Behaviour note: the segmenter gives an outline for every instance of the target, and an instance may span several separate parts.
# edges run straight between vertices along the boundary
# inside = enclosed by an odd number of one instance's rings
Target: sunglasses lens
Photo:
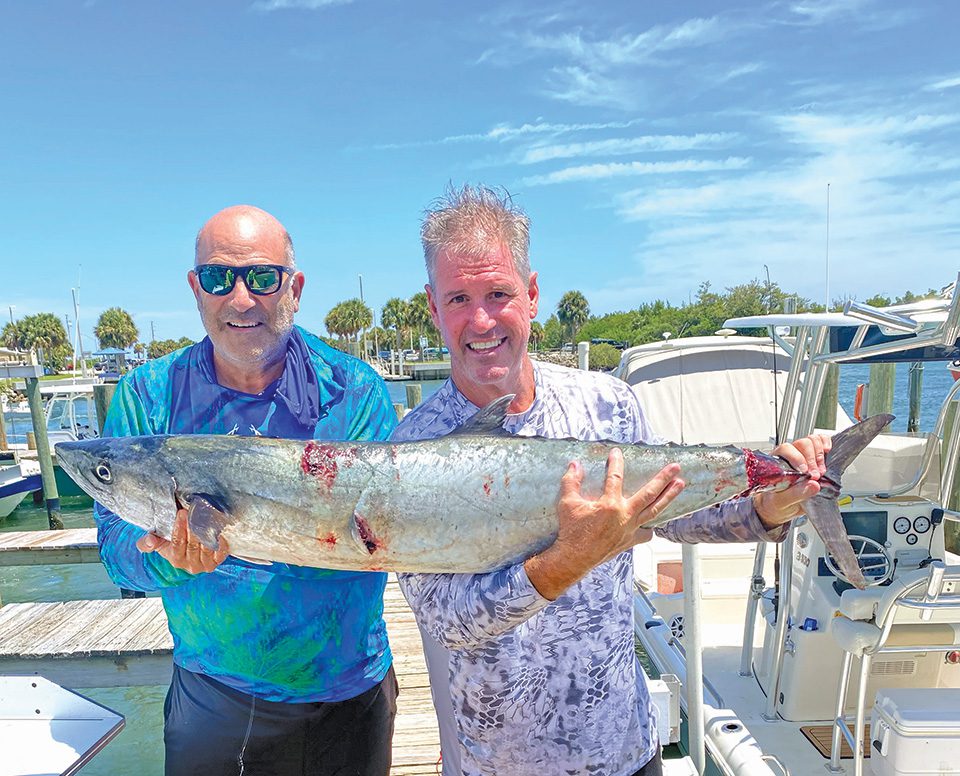
[[[225,266],[217,265],[205,265],[195,269],[202,289],[206,292],[213,295],[226,295],[233,289],[236,279],[233,269]]]
[[[269,294],[275,292],[279,287],[281,280],[281,272],[274,267],[264,266],[257,266],[250,269],[245,276],[245,281],[247,286],[251,293],[258,294]]]

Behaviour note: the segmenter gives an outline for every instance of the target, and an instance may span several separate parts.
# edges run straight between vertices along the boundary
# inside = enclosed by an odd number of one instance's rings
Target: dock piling
[[[26,390],[37,447],[38,459],[40,465],[42,484],[47,511],[49,528],[60,531],[64,528],[60,512],[60,501],[56,483],[51,453],[47,433],[45,416],[40,394],[39,379],[35,377],[27,377],[26,382]]]
[[[422,399],[422,385],[418,383],[405,385],[406,395],[406,400],[407,408],[411,410],[421,403]]]

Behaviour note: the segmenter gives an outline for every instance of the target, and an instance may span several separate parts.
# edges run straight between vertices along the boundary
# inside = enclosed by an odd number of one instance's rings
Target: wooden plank
[[[0,532],[0,566],[47,565],[82,563],[100,563],[96,528],[47,531]]]

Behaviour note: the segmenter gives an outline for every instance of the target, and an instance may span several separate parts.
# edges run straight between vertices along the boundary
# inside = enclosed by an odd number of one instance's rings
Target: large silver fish
[[[437,440],[403,443],[373,443],[306,441],[214,435],[142,436],[57,444],[59,462],[88,494],[125,520],[169,539],[177,505],[188,507],[191,531],[211,550],[225,537],[231,553],[248,558],[335,569],[465,573],[489,571],[529,557],[549,545],[557,534],[556,507],[561,477],[571,460],[580,460],[584,469],[583,493],[590,498],[601,494],[609,449],[620,446],[625,458],[624,493],[634,493],[666,464],[678,461],[686,487],[651,525],[655,525],[739,495],[786,487],[807,478],[776,457],[735,448],[629,445],[509,436],[501,428],[511,396],[504,397],[483,409],[464,426]],[[864,582],[843,528],[836,502],[842,470],[892,418],[878,415],[837,435],[828,462],[827,481],[807,514],[843,570],[855,584]]]

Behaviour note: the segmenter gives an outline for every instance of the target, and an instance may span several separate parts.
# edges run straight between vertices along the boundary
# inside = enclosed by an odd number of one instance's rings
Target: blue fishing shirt
[[[229,556],[214,572],[195,575],[174,567],[157,553],[141,553],[134,545],[146,533],[98,504],[94,508],[101,557],[113,582],[124,588],[160,592],[174,640],[174,662],[191,671],[206,674],[238,690],[270,701],[293,702],[339,701],[355,697],[383,680],[392,662],[383,615],[384,573],[328,570],[283,564],[257,565]],[[118,385],[105,422],[104,436],[205,433],[304,439],[377,441],[389,439],[397,420],[384,382],[367,364],[334,349],[297,326],[289,340],[285,370],[280,378],[259,395],[249,395],[217,384],[210,339],[147,363],[126,375]]]

